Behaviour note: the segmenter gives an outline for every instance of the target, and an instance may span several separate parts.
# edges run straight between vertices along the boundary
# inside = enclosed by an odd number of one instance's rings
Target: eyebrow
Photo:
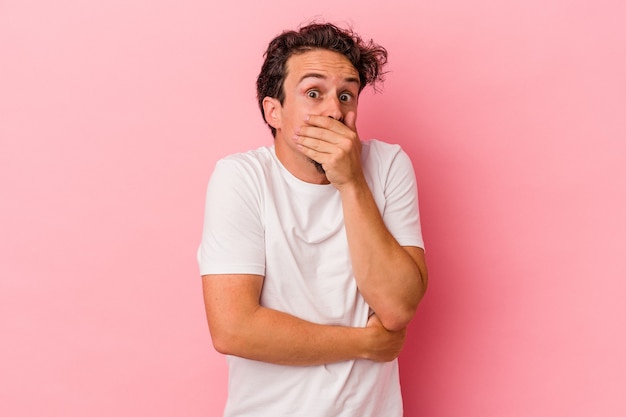
[[[299,80],[297,84],[301,84],[304,80],[308,78],[326,79],[328,78],[324,75],[319,73],[315,73],[314,72],[310,73],[307,73],[302,76]],[[360,86],[360,79],[357,77],[349,77],[344,79],[345,82],[350,83],[354,83]]]

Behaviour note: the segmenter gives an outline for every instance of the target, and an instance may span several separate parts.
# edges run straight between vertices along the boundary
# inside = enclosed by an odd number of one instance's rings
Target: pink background
[[[626,255],[626,8],[623,1],[479,0],[352,2],[234,2],[140,0],[74,1],[0,0],[0,413],[5,417],[30,416],[219,416],[226,396],[226,360],[212,350],[205,320],[195,254],[200,235],[205,186],[215,161],[226,154],[272,143],[256,107],[254,83],[267,42],[283,28],[291,28],[316,16],[347,24],[390,49],[390,71],[382,94],[363,93],[359,123],[360,135],[402,144],[414,161],[421,192],[421,206],[431,280],[430,289],[413,324],[401,362],[407,417],[563,416],[626,416]]]

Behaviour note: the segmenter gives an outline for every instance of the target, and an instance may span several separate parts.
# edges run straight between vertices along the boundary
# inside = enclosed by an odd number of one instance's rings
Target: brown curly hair
[[[313,23],[301,28],[297,31],[285,31],[273,39],[269,44],[264,56],[264,62],[257,80],[257,97],[259,106],[264,120],[263,98],[268,97],[276,98],[283,104],[285,97],[283,86],[286,75],[288,59],[293,55],[317,49],[324,49],[340,53],[348,59],[359,73],[360,83],[359,93],[367,84],[375,87],[377,82],[382,82],[384,74],[382,69],[387,62],[387,50],[371,40],[367,42],[363,41],[360,36],[350,29],[342,29],[330,23]],[[277,135],[276,130],[270,126],[273,136]]]

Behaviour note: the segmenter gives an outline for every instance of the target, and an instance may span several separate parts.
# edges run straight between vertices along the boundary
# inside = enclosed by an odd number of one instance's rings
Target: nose
[[[336,95],[328,98],[325,110],[324,109],[323,115],[330,117],[336,120],[342,121],[343,117],[343,114],[341,110],[341,103]]]

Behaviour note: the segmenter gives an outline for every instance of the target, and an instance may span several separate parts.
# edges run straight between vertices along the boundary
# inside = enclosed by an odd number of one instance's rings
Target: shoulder
[[[255,183],[260,179],[266,177],[265,173],[271,170],[274,163],[273,152],[270,147],[263,147],[245,152],[228,155],[217,161],[211,176],[211,181],[220,181],[235,182],[243,180],[247,182],[251,181]]]
[[[363,149],[368,148],[369,152],[373,152],[377,154],[387,155],[388,154],[396,154],[399,152],[403,152],[401,146],[397,144],[393,144],[376,139],[371,139],[363,142]]]
[[[272,178],[273,152],[270,147],[264,147],[253,150],[229,155],[217,161],[209,178],[206,200],[208,204],[229,201],[240,202],[244,201],[253,202],[257,205],[261,203],[265,191],[268,187],[268,181]]]
[[[398,169],[412,169],[412,164],[410,158],[400,145],[389,143],[374,139],[363,142],[363,149],[362,153],[364,162],[367,169],[376,171],[380,173],[386,173],[394,167]]]
[[[250,151],[232,154],[224,157],[216,162],[216,168],[224,169],[239,170],[245,171],[248,170],[256,170],[263,169],[272,164],[273,159],[272,156],[272,151],[270,147],[265,146]]]

